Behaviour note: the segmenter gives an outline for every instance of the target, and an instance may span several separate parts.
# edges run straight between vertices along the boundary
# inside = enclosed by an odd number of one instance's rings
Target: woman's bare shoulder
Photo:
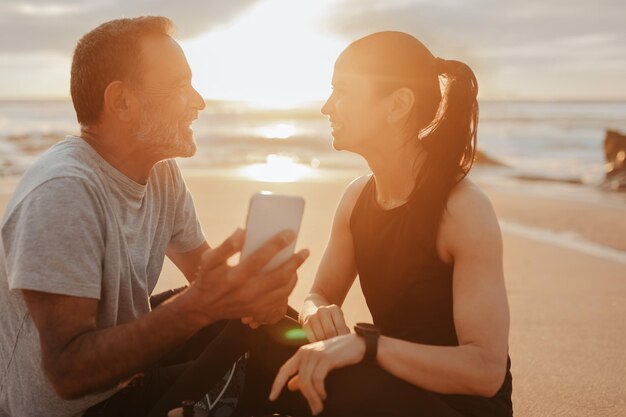
[[[354,205],[368,182],[372,176],[372,174],[367,174],[369,175],[364,175],[357,178],[352,181],[346,188],[343,195],[342,200],[346,200],[350,201]]]
[[[475,212],[477,211],[486,215],[495,215],[491,202],[486,194],[474,181],[467,177],[465,177],[452,189],[447,202],[447,209],[452,216],[458,215],[462,217],[464,213],[470,213],[473,215],[480,214]]]
[[[442,221],[442,231],[444,239],[449,242],[453,242],[458,241],[460,236],[466,237],[470,242],[472,238],[487,239],[493,238],[499,240],[500,232],[496,214],[488,197],[475,182],[468,178],[464,178],[452,190],[449,197]]]
[[[353,194],[360,195],[365,186],[372,176],[372,174],[368,174],[356,178],[348,185],[346,189],[344,194]]]
[[[353,180],[346,188],[337,209],[337,213],[342,215],[347,219],[349,219],[351,215],[353,209],[358,199],[366,185],[370,179],[372,175],[370,174],[361,176]]]

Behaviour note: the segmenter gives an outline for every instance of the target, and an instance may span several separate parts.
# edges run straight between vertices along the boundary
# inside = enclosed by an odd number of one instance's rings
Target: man
[[[276,323],[286,311],[287,297],[295,284],[297,270],[309,252],[298,253],[276,270],[261,274],[260,269],[295,237],[289,233],[281,234],[234,268],[225,261],[242,248],[243,232],[239,230],[211,251],[200,228],[191,199],[173,157],[194,155],[195,143],[190,125],[205,104],[191,84],[191,72],[181,48],[170,36],[171,21],[158,16],[109,21],[84,36],[77,44],[71,70],[71,95],[81,129],[81,137],[70,137],[51,148],[26,172],[6,208],[1,226],[0,253],[0,416],[79,416],[95,404],[106,404],[124,382],[151,367],[212,322],[245,317],[257,323]],[[151,311],[149,302],[166,254],[191,282],[190,287]],[[133,416],[148,412],[153,398],[135,398],[142,406]]]

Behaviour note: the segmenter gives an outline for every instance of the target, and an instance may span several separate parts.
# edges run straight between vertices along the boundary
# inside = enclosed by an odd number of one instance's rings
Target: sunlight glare
[[[261,164],[252,164],[242,169],[244,176],[253,180],[264,182],[276,182],[280,183],[289,182],[296,182],[307,176],[313,176],[315,170],[309,166],[299,164],[295,158],[287,155],[271,154],[266,157],[266,162]]]
[[[296,133],[297,130],[294,124],[288,123],[279,123],[260,127],[257,131],[262,136],[267,139],[286,139],[292,136]]]
[[[330,91],[330,82],[335,59],[346,45],[344,41],[324,32],[320,22],[328,11],[330,1],[308,2],[288,0],[268,0],[258,3],[230,24],[181,43],[194,74],[194,85],[205,98],[251,101],[264,108],[283,108],[296,106],[300,103],[325,99]]]

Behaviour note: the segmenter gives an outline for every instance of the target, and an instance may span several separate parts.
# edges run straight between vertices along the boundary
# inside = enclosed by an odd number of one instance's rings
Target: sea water
[[[360,157],[333,149],[328,120],[318,111],[322,103],[311,103],[302,107],[286,109],[266,109],[238,102],[210,101],[193,124],[198,150],[196,157],[179,160],[182,169],[220,170],[237,168],[236,172],[249,179],[264,181],[299,181],[318,177],[324,173],[339,171],[367,172],[367,167]],[[501,162],[503,167],[485,170],[479,167],[479,175],[506,177],[538,177],[597,186],[602,180],[604,172],[603,141],[607,128],[626,132],[626,102],[523,102],[485,101],[480,103],[480,117],[478,133],[478,148],[492,158]],[[78,134],[78,129],[71,101],[0,101],[0,176],[20,176],[41,152],[68,134]]]

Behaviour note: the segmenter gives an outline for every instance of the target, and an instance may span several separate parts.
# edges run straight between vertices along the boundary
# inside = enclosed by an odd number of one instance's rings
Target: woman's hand
[[[341,335],[349,334],[350,330],[346,324],[343,313],[340,307],[334,304],[326,306],[320,306],[315,310],[309,314],[305,314],[301,321],[302,326],[306,333],[307,337],[310,342],[314,342],[329,339]]]
[[[347,334],[302,346],[280,369],[273,384],[269,398],[272,402],[278,397],[286,382],[291,391],[299,390],[306,399],[313,414],[319,414],[323,409],[323,402],[326,398],[325,379],[328,373],[332,370],[359,363],[363,359],[365,352],[365,341],[359,336],[355,334]]]

